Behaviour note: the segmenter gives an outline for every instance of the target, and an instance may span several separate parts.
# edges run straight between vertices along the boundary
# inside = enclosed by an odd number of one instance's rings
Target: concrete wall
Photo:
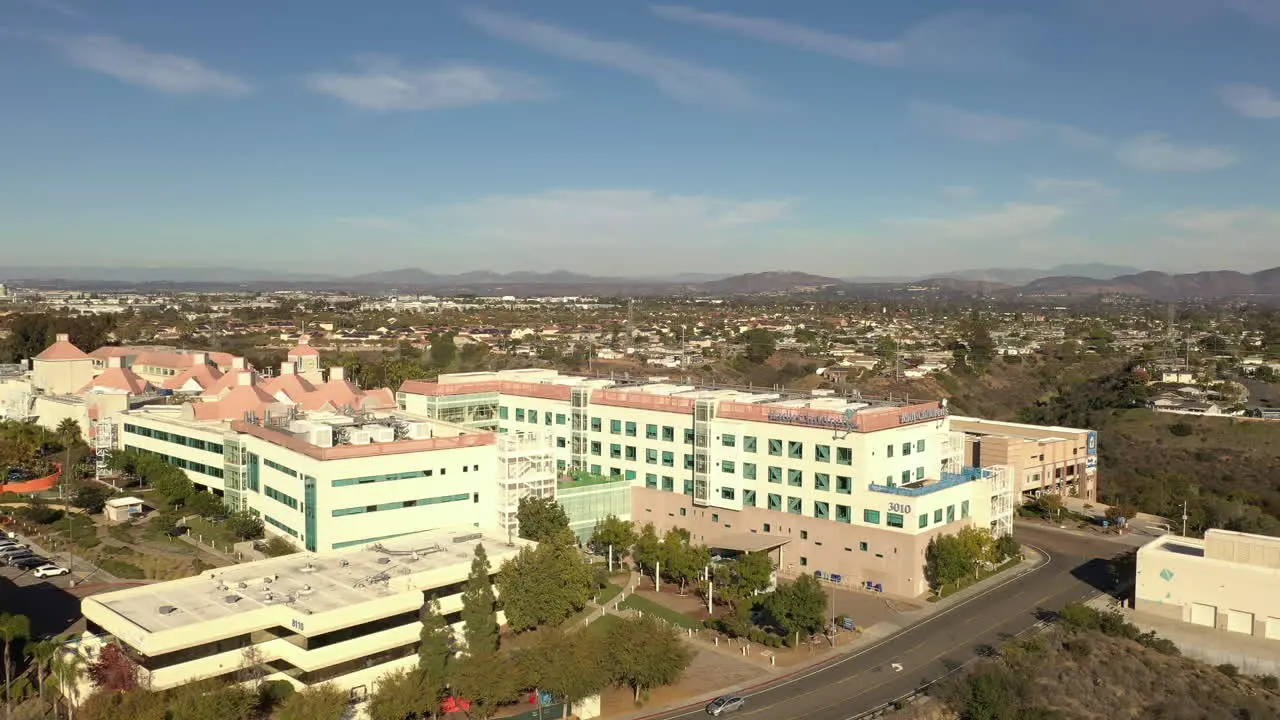
[[[868,581],[882,585],[885,593],[902,597],[918,597],[929,590],[924,576],[925,550],[932,536],[957,532],[972,520],[960,520],[916,533],[904,533],[869,526],[839,523],[832,520],[751,508],[735,511],[693,506],[691,496],[641,488],[633,488],[632,517],[637,524],[653,523],[660,533],[672,527],[689,529],[694,541],[699,543],[729,534],[752,534],[767,535],[786,542],[781,551],[780,568],[784,576],[819,571],[843,575],[843,585],[857,587]]]
[[[1227,632],[1234,612],[1243,634],[1266,638],[1269,625],[1272,638],[1280,640],[1280,569],[1241,563],[1205,556],[1205,540],[1166,536],[1139,549],[1136,574],[1135,609],[1159,617],[1197,624],[1196,620],[1211,616],[1213,627]]]
[[[82,359],[64,360],[33,360],[32,366],[34,379],[37,386],[49,394],[58,395],[76,393],[98,374],[91,358],[86,357]]]

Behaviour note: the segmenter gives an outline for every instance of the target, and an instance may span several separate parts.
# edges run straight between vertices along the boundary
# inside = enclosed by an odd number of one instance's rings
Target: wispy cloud
[[[728,72],[653,52],[625,42],[598,39],[560,26],[472,7],[463,14],[473,24],[485,32],[547,54],[605,67],[648,80],[664,93],[684,103],[731,108],[749,108],[761,106],[763,102],[754,89],[745,79]]]
[[[52,12],[67,18],[79,20],[84,20],[88,19],[86,15],[75,7],[60,0],[22,0],[29,6]]]
[[[1259,85],[1240,83],[1232,83],[1219,88],[1219,96],[1226,106],[1244,117],[1259,119],[1280,119],[1280,97],[1267,88]]]
[[[546,88],[537,79],[521,74],[487,67],[462,63],[448,63],[417,69],[404,67],[393,59],[370,56],[358,60],[364,71],[357,73],[319,73],[309,76],[308,83],[313,90],[336,98],[359,108],[382,111],[406,110],[411,111],[461,107],[485,104],[538,100],[546,96]]]
[[[1280,4],[1274,0],[1222,0],[1227,9],[1242,16],[1250,22],[1254,24],[1272,28],[1280,28]]]
[[[1043,235],[1056,225],[1066,214],[1066,210],[1058,205],[1009,203],[996,210],[956,217],[933,217],[894,219],[886,221],[886,225],[911,232],[921,233],[937,239],[982,242],[1004,240],[1016,240],[1039,237]]]
[[[164,93],[188,95],[193,94],[213,94],[232,97],[248,94],[252,89],[248,83],[233,75],[215,70],[194,59],[177,55],[154,52],[112,36],[98,35],[86,35],[54,41],[71,62],[83,68],[114,77],[124,82]]]
[[[839,34],[771,18],[747,16],[723,12],[708,12],[678,5],[653,5],[651,11],[666,19],[732,33],[848,61],[883,67],[913,67],[948,70],[1005,68],[1017,65],[1010,48],[1024,29],[1024,23],[1008,18],[995,18],[973,13],[956,13],[934,17],[917,24],[898,37],[886,40],[874,40]]]
[[[1204,172],[1222,169],[1237,164],[1240,158],[1233,149],[1223,146],[1188,145],[1176,142],[1163,133],[1150,132],[1138,135],[1117,144],[1115,148],[1115,156],[1123,164],[1135,169],[1156,172]]]
[[[1256,207],[1236,208],[1199,207],[1175,212],[1166,215],[1161,219],[1170,232],[1155,239],[1152,244],[1169,256],[1187,258],[1205,258],[1206,248],[1210,248],[1214,268],[1226,268],[1255,269],[1280,265],[1280,252],[1274,239],[1280,235],[1280,208]]]
[[[1060,203],[1077,203],[1100,199],[1114,195],[1116,191],[1101,181],[1090,179],[1076,179],[1045,177],[1036,177],[1030,179],[1029,183],[1037,195],[1044,196]]]
[[[1023,119],[995,114],[972,112],[951,105],[914,101],[909,104],[909,113],[914,121],[929,130],[968,141],[991,144],[1003,144],[1023,140],[1036,132],[1035,124]]]
[[[980,192],[977,188],[969,185],[949,185],[941,187],[941,191],[943,195],[950,199],[957,200],[971,200],[977,198]]]
[[[1221,169],[1239,163],[1239,156],[1231,147],[1216,145],[1195,145],[1177,142],[1164,133],[1147,132],[1121,139],[1111,139],[1073,126],[1005,115],[972,111],[945,104],[914,101],[908,105],[909,115],[917,124],[930,131],[967,141],[988,144],[1006,144],[1032,139],[1053,141],[1073,149],[1107,151],[1121,164],[1136,169],[1155,172],[1203,172]]]

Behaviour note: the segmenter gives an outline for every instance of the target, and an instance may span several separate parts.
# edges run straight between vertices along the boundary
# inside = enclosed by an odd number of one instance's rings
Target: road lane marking
[[[753,692],[743,692],[737,693],[745,699],[759,696],[788,686],[835,668],[856,659],[932,622],[996,591],[1041,570],[1054,562],[1054,556],[1046,550],[1037,546],[1026,544],[1029,548],[1040,553],[1045,558],[1043,562],[1028,570],[1003,580],[998,584],[935,613],[916,623],[900,629],[868,646],[848,655],[793,677],[761,687]],[[680,713],[678,707],[673,714],[659,714],[645,717],[672,720],[706,712],[705,705],[711,698],[685,706],[691,708]],[[1018,597],[1020,593],[1011,597]]]

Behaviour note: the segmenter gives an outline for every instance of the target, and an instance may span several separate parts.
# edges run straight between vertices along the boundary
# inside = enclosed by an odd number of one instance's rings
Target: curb
[[[717,696],[729,693],[751,694],[792,681],[801,676],[823,671],[829,666],[838,664],[890,641],[934,617],[941,615],[960,605],[981,597],[1044,567],[1052,561],[1052,557],[1048,552],[1027,544],[1025,547],[1034,550],[1038,560],[1026,567],[1022,567],[1006,577],[993,576],[987,580],[1002,580],[967,597],[960,598],[953,604],[941,608],[934,604],[935,610],[869,643],[864,647],[853,648],[848,651],[813,664],[797,668],[786,674],[748,685],[719,688],[713,696],[677,706],[670,706],[642,715],[622,715],[617,720],[651,720],[673,714],[686,714],[704,706]]]

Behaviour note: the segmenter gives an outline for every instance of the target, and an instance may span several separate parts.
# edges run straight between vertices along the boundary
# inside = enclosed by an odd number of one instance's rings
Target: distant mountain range
[[[1008,269],[997,268],[978,270],[970,270],[940,274],[935,277],[952,278],[1009,285],[1024,285],[1041,278],[1054,277],[1078,277],[1099,280],[1111,280],[1121,276],[1138,274],[1144,271],[1137,268],[1096,263],[1059,265],[1048,269],[1032,269],[1028,268]]]
[[[946,296],[984,295],[1008,299],[1031,297],[1081,298],[1111,293],[1165,300],[1200,298],[1263,297],[1280,298],[1280,267],[1249,274],[1232,271],[1211,271],[1183,274],[1170,274],[1102,264],[1062,265],[1045,270],[1005,269],[968,270],[923,278],[837,278],[792,271],[776,271],[735,275],[692,273],[662,277],[600,277],[567,271],[502,273],[479,271],[457,274],[436,274],[417,268],[405,268],[344,277],[245,271],[229,268],[151,269],[55,268],[0,268],[0,278],[35,287],[73,287],[108,290],[190,289],[211,291],[236,288],[256,290],[300,290],[375,293],[384,292],[532,296],[618,296],[672,295],[719,296],[802,294],[827,297],[872,298],[918,295],[923,290]]]

